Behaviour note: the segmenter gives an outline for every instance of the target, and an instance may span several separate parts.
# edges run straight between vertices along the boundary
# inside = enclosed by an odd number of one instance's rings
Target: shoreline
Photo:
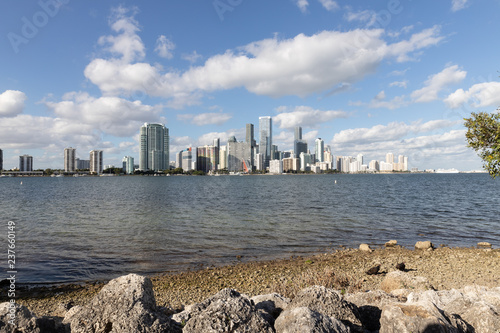
[[[250,261],[216,267],[208,267],[198,270],[148,275],[152,281],[157,304],[175,310],[181,310],[187,305],[199,302],[225,288],[234,288],[240,292],[251,296],[276,292],[290,298],[297,292],[307,286],[318,285],[351,293],[355,292],[380,289],[380,284],[387,273],[396,270],[395,265],[404,261],[407,273],[413,276],[424,276],[434,290],[443,290],[458,289],[468,285],[477,285],[487,287],[500,287],[500,249],[491,249],[458,247],[454,248],[443,247],[432,250],[415,250],[397,246],[392,248],[374,249],[370,252],[348,248],[315,255],[263,261]],[[55,284],[51,287],[45,286],[20,289],[16,302],[27,307],[39,316],[63,316],[68,306],[82,305],[88,302],[108,281],[90,281],[79,284]],[[374,275],[367,275],[367,269],[380,264],[380,272]],[[0,302],[8,301],[2,295]]]

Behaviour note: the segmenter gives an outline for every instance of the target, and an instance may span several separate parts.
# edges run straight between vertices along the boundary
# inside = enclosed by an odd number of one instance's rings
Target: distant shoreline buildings
[[[356,173],[376,173],[409,172],[408,157],[400,154],[396,159],[392,152],[387,153],[384,161],[373,160],[365,164],[363,155],[359,153],[356,157],[350,156],[335,156],[329,145],[325,145],[324,140],[317,138],[314,142],[313,153],[308,147],[308,142],[302,138],[302,127],[298,126],[294,127],[293,149],[288,151],[280,151],[278,146],[273,144],[272,127],[272,117],[268,116],[259,117],[258,144],[255,139],[254,125],[250,123],[246,125],[245,141],[238,141],[235,136],[228,137],[226,145],[220,145],[220,138],[213,138],[213,144],[197,147],[188,147],[175,154],[176,158],[174,162],[169,162],[170,150],[169,130],[164,124],[154,123],[145,123],[140,129],[140,149],[139,164],[135,166],[133,157],[125,156],[122,160],[122,172],[126,174],[132,174],[136,172],[159,172],[175,168],[187,172],[197,171],[210,174],[221,172],[234,173],[268,173],[273,174],[306,172],[319,173],[329,172]],[[68,147],[64,149],[64,173],[74,173],[84,170],[99,175],[103,173],[103,150],[92,150],[89,154],[89,160],[82,160],[76,157],[76,148]],[[33,171],[33,157],[28,155],[19,156],[19,171],[24,172]],[[0,171],[3,167],[3,152],[0,148]],[[412,172],[419,171],[414,168]]]

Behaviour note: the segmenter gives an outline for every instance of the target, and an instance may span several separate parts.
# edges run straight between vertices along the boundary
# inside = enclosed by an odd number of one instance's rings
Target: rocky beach
[[[499,329],[500,291],[500,251],[489,246],[470,248],[449,248],[445,246],[436,248],[429,242],[418,242],[413,249],[402,248],[394,241],[386,243],[385,247],[372,249],[369,245],[363,244],[357,249],[333,249],[329,252],[309,257],[299,257],[261,262],[257,261],[243,262],[234,265],[219,267],[205,267],[198,270],[149,277],[152,301],[155,309],[163,316],[180,318],[177,324],[183,326],[194,316],[186,315],[186,310],[192,311],[193,304],[202,304],[215,297],[241,297],[245,300],[262,295],[271,295],[286,300],[280,311],[287,309],[288,304],[304,293],[314,293],[316,298],[338,298],[359,309],[376,309],[375,319],[362,319],[361,311],[349,320],[326,314],[321,310],[302,306],[295,306],[300,313],[287,314],[291,318],[307,317],[311,320],[320,320],[316,314],[320,314],[323,321],[338,320],[353,331],[385,331],[380,325],[385,315],[383,309],[396,305],[415,306],[407,303],[423,297],[431,298],[435,304],[439,298],[446,291],[469,296],[468,305],[475,303],[471,299],[483,302],[481,295],[489,295],[490,301],[482,305],[498,315],[490,317],[493,329]],[[72,284],[41,288],[26,288],[19,291],[16,302],[37,318],[50,318],[52,324],[61,323],[64,317],[68,330],[71,325],[71,332],[85,330],[74,330],[72,322],[68,320],[68,314],[91,304],[100,298],[99,304],[104,304],[109,295],[102,299],[102,292],[110,285],[103,282],[94,282],[81,285]],[[456,313],[462,310],[452,309],[445,319],[438,319],[453,326],[452,318],[459,319],[454,325],[466,327],[473,325]],[[437,318],[422,307],[419,311],[422,318]],[[285,332],[274,326],[274,318],[271,314],[270,329]],[[494,330],[482,330],[475,327],[475,332],[499,332]],[[445,306],[440,304],[442,314]],[[140,283],[142,291],[145,282]],[[300,330],[287,330],[292,333]]]

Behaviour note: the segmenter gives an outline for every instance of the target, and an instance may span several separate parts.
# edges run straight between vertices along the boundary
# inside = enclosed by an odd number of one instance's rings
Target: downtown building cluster
[[[393,153],[387,153],[384,161],[373,160],[365,165],[363,155],[351,156],[334,156],[330,147],[321,138],[317,138],[314,143],[314,147],[310,149],[306,140],[302,136],[302,128],[298,125],[294,130],[293,150],[287,151],[280,151],[277,145],[273,145],[272,124],[271,116],[259,117],[258,143],[255,139],[255,130],[253,124],[246,124],[245,141],[238,141],[235,136],[229,137],[226,145],[220,145],[220,138],[214,138],[213,144],[199,147],[188,147],[176,153],[175,162],[170,162],[169,129],[162,124],[152,123],[145,123],[140,129],[140,149],[139,164],[134,164],[134,158],[130,156],[125,156],[122,161],[122,173],[131,174],[138,170],[142,172],[152,171],[156,172],[176,168],[181,169],[185,172],[200,171],[207,173],[216,173],[222,171],[232,173],[268,172],[272,174],[307,172],[321,173],[333,170],[346,173],[387,172],[408,172],[408,157],[401,155],[396,159]],[[80,159],[76,157],[76,148],[69,147],[64,149],[64,172],[69,173],[74,173],[80,170],[88,170],[92,174],[101,174],[103,170],[103,150],[90,150],[89,160]],[[24,172],[33,171],[33,157],[28,155],[19,156],[19,171]],[[0,148],[0,171],[3,165],[3,154]]]
[[[220,138],[214,138],[212,144],[199,147],[188,147],[176,153],[175,162],[168,163],[169,149],[168,130],[163,124],[144,124],[141,128],[140,140],[141,144],[139,170],[144,171],[159,171],[174,168],[181,169],[185,172],[200,171],[207,173],[216,173],[222,171],[233,173],[268,172],[272,174],[303,172],[310,172],[319,173],[331,170],[348,173],[381,172],[408,171],[408,157],[400,155],[396,163],[393,153],[387,153],[385,161],[371,161],[368,165],[364,163],[362,154],[356,157],[348,156],[334,156],[329,145],[328,147],[321,138],[316,138],[313,149],[309,149],[307,141],[302,138],[302,128],[298,126],[294,129],[294,149],[289,151],[280,151],[277,145],[273,145],[272,126],[272,117],[259,117],[258,144],[255,138],[254,124],[246,124],[245,139],[239,142],[235,136],[229,137],[226,145],[220,145]],[[123,161],[130,160],[130,157],[125,157]]]

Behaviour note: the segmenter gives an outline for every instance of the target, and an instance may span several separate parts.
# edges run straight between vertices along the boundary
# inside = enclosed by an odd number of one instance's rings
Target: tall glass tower
[[[264,163],[264,167],[268,167],[271,159],[272,139],[272,119],[269,115],[264,117],[259,117],[259,151],[263,156]]]
[[[165,170],[169,168],[169,130],[162,124],[153,124],[145,123],[140,130],[140,152],[139,169],[143,171],[152,170],[154,171]]]

